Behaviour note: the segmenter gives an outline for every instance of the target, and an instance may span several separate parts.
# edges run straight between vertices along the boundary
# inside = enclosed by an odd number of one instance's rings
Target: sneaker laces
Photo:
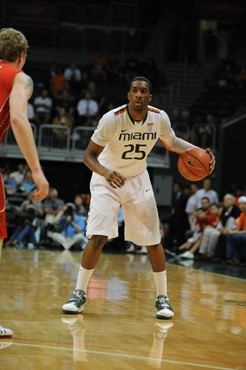
[[[161,305],[162,308],[170,308],[170,302],[169,298],[164,295],[161,295],[157,297],[157,304],[158,302],[160,306]]]
[[[67,302],[75,302],[80,303],[81,300],[83,304],[86,300],[86,294],[83,290],[77,289],[73,292],[71,299]]]

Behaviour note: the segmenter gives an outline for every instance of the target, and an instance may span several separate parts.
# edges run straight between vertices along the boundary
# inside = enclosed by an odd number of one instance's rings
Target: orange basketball
[[[199,148],[193,148],[184,153],[179,156],[177,166],[178,164],[178,169],[181,175],[185,178],[191,181],[199,181],[207,177],[210,173],[210,157],[208,153],[204,150]]]

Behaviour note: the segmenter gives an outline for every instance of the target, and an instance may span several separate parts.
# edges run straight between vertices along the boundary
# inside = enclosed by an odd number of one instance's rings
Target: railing
[[[82,162],[83,153],[89,142],[95,127],[81,126],[75,127],[72,131],[65,126],[61,125],[41,124],[38,130],[34,124],[31,124],[33,129],[34,138],[36,143],[39,156],[41,160],[69,161],[74,162]],[[169,153],[159,140],[154,147],[148,158],[148,165],[152,167],[158,167],[169,168],[170,164]],[[2,145],[0,145],[0,157],[16,158],[23,157],[18,147],[11,129],[9,129]]]

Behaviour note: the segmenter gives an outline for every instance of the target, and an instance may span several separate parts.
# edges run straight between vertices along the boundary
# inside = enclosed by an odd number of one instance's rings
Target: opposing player
[[[119,206],[122,205],[125,223],[125,238],[139,245],[147,246],[148,255],[152,268],[156,291],[156,297],[155,306],[157,311],[156,317],[160,319],[169,319],[173,317],[174,313],[167,294],[167,281],[164,250],[160,242],[159,219],[153,191],[147,170],[146,159],[159,137],[167,148],[178,153],[182,153],[194,146],[188,142],[176,137],[170,125],[169,118],[165,112],[148,105],[152,98],[150,81],[144,77],[138,76],[131,81],[128,97],[129,103],[106,113],[101,119],[84,154],[84,162],[93,172],[90,185],[91,193],[91,199],[89,215],[87,225],[87,237],[90,239],[83,253],[76,286],[70,300],[62,306],[63,313],[82,313],[86,299],[87,287],[100,253],[108,238],[114,238],[118,235],[117,215]],[[214,167],[214,157],[208,148],[211,158],[211,172]]]
[[[22,152],[32,173],[33,180],[36,186],[34,193],[34,199],[39,202],[47,196],[49,184],[42,171],[35,144],[32,129],[27,117],[27,113],[28,101],[32,94],[33,90],[33,83],[31,78],[22,71],[26,58],[28,48],[28,44],[24,35],[20,32],[11,28],[0,29],[0,123],[0,143],[2,143],[5,135],[10,125],[11,125],[16,141]],[[3,241],[7,236],[4,189],[2,179],[0,177],[0,259]],[[12,330],[0,326],[0,338],[6,336],[12,336]]]

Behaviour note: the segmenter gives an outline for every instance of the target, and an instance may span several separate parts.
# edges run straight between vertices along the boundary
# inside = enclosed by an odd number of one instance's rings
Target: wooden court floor
[[[153,279],[147,256],[126,255],[103,253],[95,270],[88,292],[88,301],[83,315],[65,315],[61,313],[61,306],[70,296],[75,285],[80,259],[80,252],[4,249],[0,269],[0,323],[11,328],[15,332],[12,339],[0,340],[0,370],[36,370],[122,369],[246,369],[246,281],[239,279],[169,264],[167,266],[169,296],[176,315],[172,321],[155,320],[154,298],[155,294]]]

